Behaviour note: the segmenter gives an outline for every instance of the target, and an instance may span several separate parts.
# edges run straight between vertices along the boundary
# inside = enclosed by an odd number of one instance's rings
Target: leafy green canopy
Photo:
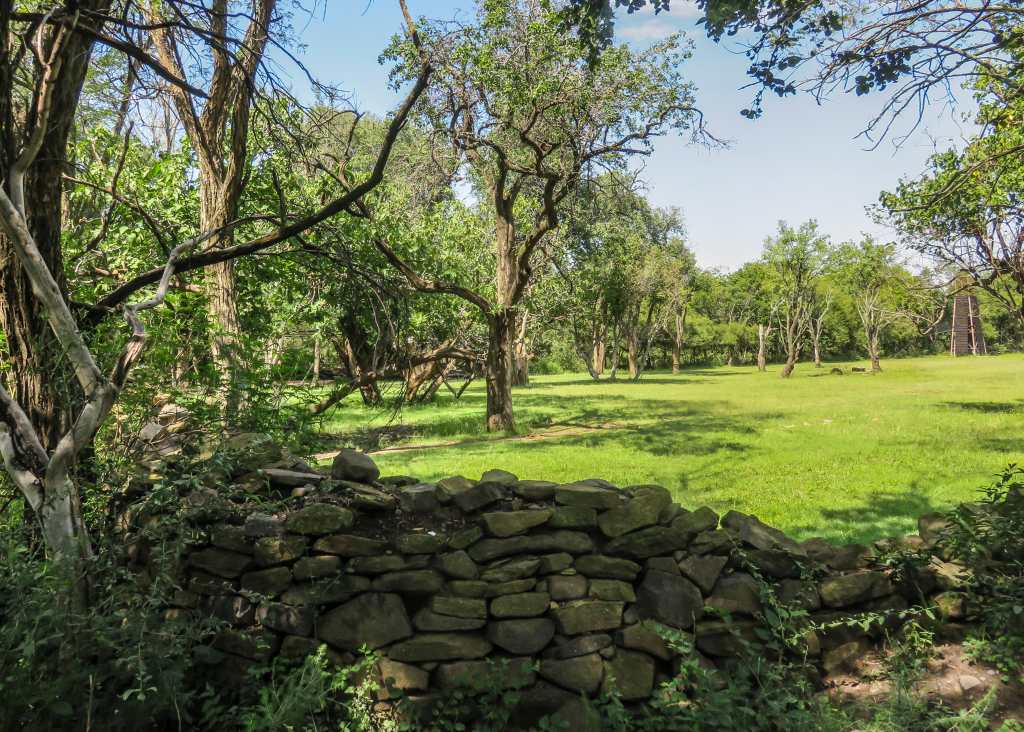
[[[740,38],[750,63],[748,73],[758,88],[752,106],[741,113],[751,118],[762,115],[762,98],[765,91],[786,97],[803,88],[821,98],[838,89],[859,95],[882,91],[888,95],[880,111],[868,124],[866,132],[887,133],[897,118],[905,112],[916,121],[931,97],[948,93],[951,85],[993,73],[1008,81],[1021,73],[1021,49],[1024,44],[1024,7],[1019,2],[991,3],[986,1],[932,0],[911,3],[889,0],[849,3],[838,0],[697,0],[706,34],[717,42],[728,36]],[[669,10],[669,2],[638,0],[570,0],[567,16],[583,37],[598,48],[611,34],[613,9],[624,6],[630,13],[649,4],[657,11]],[[1024,89],[1018,84],[1007,84],[1007,91],[1018,98]]]
[[[979,78],[975,91],[980,105],[976,120],[983,130],[962,147],[933,154],[924,173],[916,179],[902,179],[894,190],[881,193],[878,217],[897,229],[904,244],[947,270],[950,280],[962,272],[1018,318],[1024,321],[1024,99],[1015,93],[1024,83],[1024,73],[1017,71],[1008,85],[1004,71]]]

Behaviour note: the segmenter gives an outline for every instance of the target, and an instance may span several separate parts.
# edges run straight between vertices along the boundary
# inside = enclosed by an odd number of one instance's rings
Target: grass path
[[[407,435],[398,443],[406,448],[374,455],[384,471],[432,480],[457,472],[474,478],[488,468],[507,468],[521,477],[567,481],[598,476],[622,485],[653,482],[670,488],[683,505],[745,510],[802,538],[816,534],[839,540],[862,540],[913,530],[915,516],[970,498],[1007,462],[1024,460],[1024,355],[978,358],[936,357],[886,361],[883,374],[832,375],[802,363],[789,381],[745,367],[689,370],[677,376],[653,372],[639,382],[594,382],[584,375],[537,376],[531,386],[515,390],[515,407],[523,439],[494,439],[482,433],[484,390],[475,384],[457,404],[445,395],[436,404],[406,409],[399,417]],[[393,414],[365,409],[352,399],[336,412],[326,431],[347,434],[388,427]],[[567,434],[533,440],[529,437],[563,428]],[[414,449],[416,442],[435,446]]]

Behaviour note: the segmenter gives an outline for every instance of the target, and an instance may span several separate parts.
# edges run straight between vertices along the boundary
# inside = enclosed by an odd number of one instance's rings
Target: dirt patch
[[[968,709],[991,691],[995,691],[995,706],[990,715],[994,729],[1007,720],[1024,722],[1024,688],[1017,684],[1004,682],[997,670],[984,664],[976,663],[967,658],[960,644],[942,644],[935,647],[935,655],[929,660],[927,671],[915,690],[928,701],[955,711]],[[849,671],[829,675],[825,680],[825,687],[830,697],[838,703],[864,706],[882,702],[892,691],[892,684],[884,672],[884,650],[873,650],[859,659]]]

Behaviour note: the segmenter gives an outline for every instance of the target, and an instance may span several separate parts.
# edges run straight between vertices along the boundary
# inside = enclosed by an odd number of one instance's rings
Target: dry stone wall
[[[247,489],[227,495],[216,488],[194,488],[181,495],[182,516],[193,529],[191,542],[180,558],[180,588],[167,615],[209,614],[229,624],[214,641],[215,661],[225,681],[242,680],[248,667],[279,657],[298,659],[325,645],[331,659],[350,664],[363,647],[380,654],[377,672],[390,688],[414,699],[480,680],[490,664],[505,658],[505,677],[524,685],[522,712],[526,717],[555,713],[571,716],[581,697],[615,689],[626,703],[647,699],[680,661],[663,636],[666,627],[692,641],[692,653],[708,668],[723,667],[747,645],[760,643],[765,599],[806,611],[810,620],[825,625],[854,613],[898,611],[934,597],[951,620],[963,616],[962,598],[955,592],[957,568],[935,559],[933,571],[897,578],[873,563],[879,547],[837,546],[816,538],[799,543],[750,515],[679,506],[665,488],[654,485],[619,487],[598,479],[565,484],[523,479],[496,469],[473,481],[456,475],[431,484],[404,477],[381,478],[371,458],[347,449],[338,455],[328,476],[287,455],[263,437],[242,435],[235,443],[241,456],[224,482]],[[864,652],[868,633],[840,624],[828,631],[808,632],[793,651],[807,659],[808,668],[833,669]],[[934,542],[941,521],[926,516],[919,536],[899,540],[920,547]],[[129,543],[133,559],[143,567],[155,554],[137,532]],[[128,526],[138,526],[146,512],[128,510]],[[246,498],[278,495],[274,503]]]

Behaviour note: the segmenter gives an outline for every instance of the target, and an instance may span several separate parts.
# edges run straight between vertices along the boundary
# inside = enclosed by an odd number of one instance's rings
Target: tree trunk
[[[675,318],[675,329],[672,350],[672,373],[677,374],[681,372],[682,353],[685,337],[685,325],[687,314],[685,309],[680,313],[676,313]]]
[[[440,360],[434,360],[410,366],[405,373],[404,402],[425,402],[431,398],[440,384],[441,377],[447,367],[447,363]],[[377,397],[379,402],[379,391],[377,391]],[[367,398],[364,392],[364,403]]]
[[[799,358],[800,346],[796,335],[788,329],[786,341],[786,360],[783,368],[780,374],[780,378],[788,378],[792,373]]]
[[[605,367],[606,350],[606,346],[603,335],[594,343],[592,361],[594,378],[598,379],[603,375]]]
[[[513,372],[513,386],[529,386],[529,349],[526,337],[526,330],[528,322],[528,312],[523,312],[519,318],[519,325],[514,347]]]
[[[3,331],[12,377],[12,396],[22,406],[46,453],[51,454],[85,400],[68,360],[61,357],[62,351],[10,241],[0,234],[0,327]],[[27,227],[63,298],[68,298],[61,244],[63,175],[66,169],[68,143],[91,55],[93,40],[84,34],[72,33],[66,40],[59,57],[60,71],[54,82],[52,102],[47,109],[47,129],[40,148],[24,179],[24,198]],[[75,583],[70,597],[80,605],[88,600],[82,578],[86,577],[91,548],[76,486],[70,477],[60,479],[59,485],[44,484],[46,499],[35,507],[26,502],[25,526],[40,526],[47,553]],[[14,104],[16,76],[22,72],[12,64],[16,51],[9,46],[14,38],[8,24],[15,5],[5,2],[0,9],[0,181],[7,185],[9,168],[18,155],[24,122]],[[104,15],[110,7],[109,0],[82,0],[80,9]],[[44,56],[48,54],[53,41],[52,28],[43,30]],[[31,519],[34,510],[39,524]],[[91,452],[84,447],[81,455]]]
[[[321,344],[319,335],[315,335],[314,338],[313,350],[312,381],[314,385],[318,385],[321,378]]]
[[[872,372],[881,372],[882,370],[880,363],[880,353],[879,332],[867,328],[867,343]]]
[[[619,361],[619,351],[620,347],[619,342],[619,335],[618,326],[616,326],[613,333],[610,354],[610,367],[609,380],[614,381],[616,380]]]
[[[781,378],[788,378],[794,370],[797,360],[797,356],[791,353],[787,355],[787,359],[780,374]]]
[[[762,324],[758,324],[758,341],[757,364],[758,371],[764,372],[766,369],[766,342],[770,331],[768,327]]]
[[[816,368],[822,368],[822,363],[820,353],[819,339],[814,337],[813,348],[814,364]]]
[[[335,346],[339,361],[345,367],[351,381],[358,384],[361,396],[365,406],[376,406],[381,402],[381,396],[377,381],[377,364],[372,355],[372,349],[368,349],[365,333],[354,319],[343,319],[340,325],[346,336],[335,340]],[[359,343],[354,343],[353,339],[359,339]]]
[[[238,289],[233,260],[209,266],[205,286],[211,323],[211,350],[214,364],[220,380],[219,394],[223,419],[229,427],[236,422],[241,403],[241,395],[238,389],[239,379],[241,325],[238,316]],[[209,171],[202,175],[200,229],[205,232],[223,228],[237,216],[237,197],[228,193],[228,188]],[[218,248],[231,246],[234,238],[230,231],[211,239],[211,245]]]
[[[783,368],[780,374],[780,378],[788,378],[792,373],[799,358],[800,349],[800,345],[796,335],[787,330],[786,351],[786,360]]]
[[[516,351],[513,367],[513,373],[512,377],[514,386],[529,386],[529,361],[528,357],[522,356],[516,348]]]
[[[66,359],[60,357],[61,350],[10,242],[0,233],[0,325],[5,336],[13,383],[12,394],[26,411],[45,449],[51,451],[68,428],[84,397]],[[67,148],[92,49],[92,39],[82,34],[73,34],[66,40],[59,77],[55,81],[52,105],[42,146],[25,178],[24,196],[28,227],[65,300],[67,291],[61,242],[63,185],[62,176],[67,170]],[[9,48],[8,14],[14,7],[6,5],[0,12],[0,119],[0,178],[6,186],[8,167],[17,155],[22,123],[12,105],[17,69],[10,65],[15,50]],[[104,14],[111,2],[82,2],[82,8]],[[50,49],[52,36],[47,32],[46,48]]]
[[[486,409],[487,431],[492,432],[514,430],[514,419],[512,397],[512,345],[514,330],[514,314],[507,310],[500,310],[489,317],[489,338],[486,368],[486,390],[487,396]]]
[[[627,359],[628,371],[630,379],[636,381],[640,375],[639,350],[639,343],[636,335],[630,335],[627,340]]]

